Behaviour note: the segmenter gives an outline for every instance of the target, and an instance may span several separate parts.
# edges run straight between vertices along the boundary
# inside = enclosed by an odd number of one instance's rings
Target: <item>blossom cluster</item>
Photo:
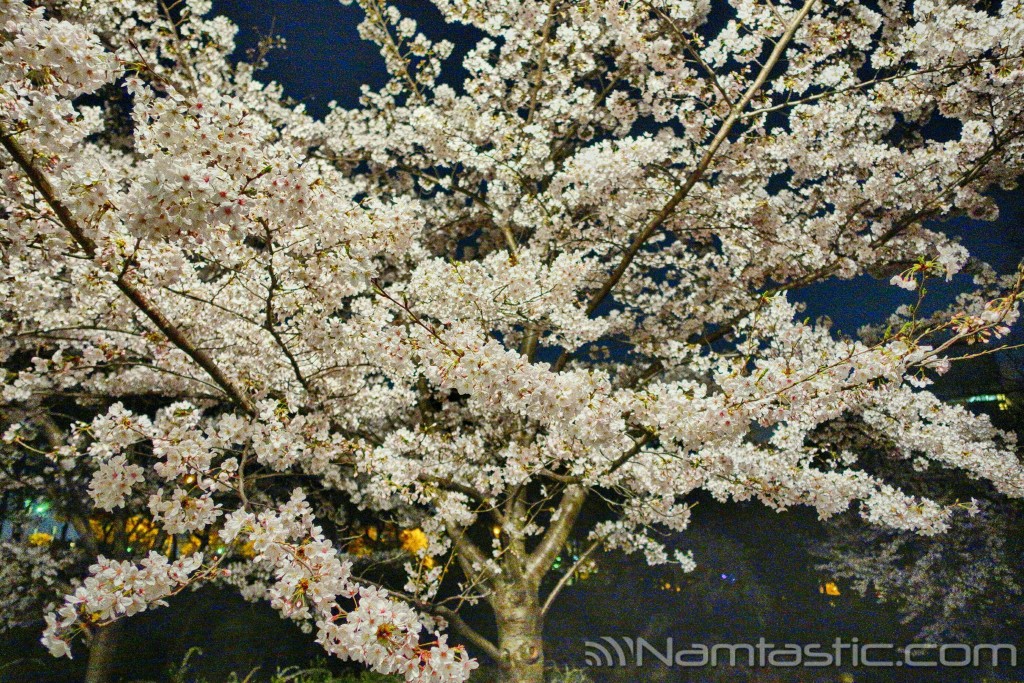
[[[351,563],[340,558],[338,552],[313,523],[313,511],[300,490],[295,490],[287,503],[278,510],[257,515],[235,512],[225,523],[223,533],[224,540],[233,541],[241,534],[249,538],[256,553],[252,561],[271,567],[273,579],[265,587],[265,596],[286,618],[315,622],[318,642],[329,652],[343,658],[361,662],[380,672],[401,674],[409,681],[465,681],[476,666],[461,647],[449,648],[441,634],[432,646],[426,647],[419,642],[425,621],[419,614],[381,589],[359,584],[351,574]],[[350,601],[356,604],[346,610],[342,606]]]
[[[133,562],[112,560],[99,556],[96,564],[90,567],[90,574],[55,612],[47,615],[42,642],[54,656],[71,656],[70,640],[77,631],[100,626],[122,616],[128,616],[167,603],[163,600],[191,581],[194,573],[202,566],[203,555],[199,553],[171,562],[163,555],[153,552],[137,565]]]

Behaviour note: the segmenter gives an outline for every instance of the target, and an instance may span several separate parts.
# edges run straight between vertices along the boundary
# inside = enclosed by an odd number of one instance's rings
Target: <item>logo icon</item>
[[[623,667],[627,666],[627,656],[617,639],[604,635],[601,640],[608,644],[612,650],[598,642],[590,641],[585,641],[585,661],[588,667],[611,667],[616,666]],[[631,658],[634,651],[633,638],[625,637],[620,640],[626,643]]]

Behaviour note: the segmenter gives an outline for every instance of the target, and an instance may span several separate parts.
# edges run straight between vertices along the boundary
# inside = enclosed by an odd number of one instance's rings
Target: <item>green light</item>
[[[993,402],[1005,400],[1005,396],[1001,394],[982,394],[968,397],[965,401],[969,403],[986,402]]]
[[[37,513],[44,513],[50,509],[51,505],[49,502],[44,502],[39,504],[34,507],[34,511]]]

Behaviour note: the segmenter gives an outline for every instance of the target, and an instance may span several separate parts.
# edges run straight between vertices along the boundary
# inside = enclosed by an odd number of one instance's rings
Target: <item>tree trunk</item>
[[[544,683],[544,659],[542,635],[543,625],[537,587],[524,581],[499,587],[489,599],[495,614],[498,631],[498,647],[501,654],[500,666],[508,683]]]
[[[118,636],[122,628],[122,621],[116,621],[99,629],[92,637],[90,642],[85,683],[111,683],[113,667],[115,662]]]

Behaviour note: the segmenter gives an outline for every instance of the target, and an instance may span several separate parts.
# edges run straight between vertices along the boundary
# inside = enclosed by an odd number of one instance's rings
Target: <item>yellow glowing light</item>
[[[411,553],[416,553],[427,548],[429,544],[428,538],[422,530],[418,529],[402,530],[399,534],[399,539],[401,543],[401,547],[405,550]]]
[[[346,549],[349,554],[357,556],[367,556],[371,554],[372,550],[368,543],[365,542],[363,538],[356,538],[348,544]]]
[[[30,545],[39,547],[49,545],[54,539],[53,535],[43,532],[35,532],[30,534],[27,540]]]
[[[429,547],[429,540],[424,532],[420,529],[411,529],[403,530],[398,534],[399,540],[403,549],[415,555],[419,555]],[[422,559],[423,566],[429,569],[433,567],[435,563],[432,557],[424,555]]]
[[[819,586],[819,592],[826,595],[831,596],[837,596],[842,595],[836,583],[830,581],[823,584]]]

